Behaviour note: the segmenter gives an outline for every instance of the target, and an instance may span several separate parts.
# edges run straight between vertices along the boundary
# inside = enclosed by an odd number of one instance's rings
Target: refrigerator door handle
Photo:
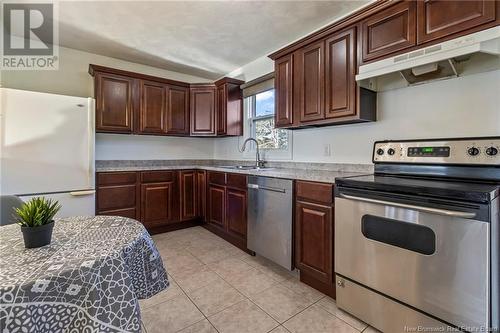
[[[68,193],[72,196],[84,196],[96,194],[94,193],[97,191],[93,190],[86,190],[82,191],[76,191],[70,192]]]

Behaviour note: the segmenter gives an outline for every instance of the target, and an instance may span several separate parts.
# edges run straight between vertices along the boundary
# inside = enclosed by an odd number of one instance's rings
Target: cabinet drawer
[[[311,182],[303,181],[296,181],[296,196],[298,200],[303,199],[307,201],[319,202],[326,204],[331,204],[333,201],[333,185],[326,183]]]
[[[174,171],[149,171],[145,172],[141,172],[141,181],[142,183],[163,182],[174,182],[175,180],[175,176],[176,172]]]
[[[135,184],[137,179],[137,172],[107,172],[103,173],[97,173],[97,185],[105,186],[112,185]]]
[[[227,186],[235,187],[237,188],[246,189],[247,185],[247,176],[245,175],[228,173],[226,179],[227,177]]]
[[[208,172],[208,182],[212,184],[225,185],[226,185],[226,174],[222,172]]]
[[[97,198],[97,210],[99,213],[103,211],[110,210],[120,209],[125,208],[131,208],[136,206],[136,184],[130,185],[124,185],[110,186],[102,187],[98,189]]]

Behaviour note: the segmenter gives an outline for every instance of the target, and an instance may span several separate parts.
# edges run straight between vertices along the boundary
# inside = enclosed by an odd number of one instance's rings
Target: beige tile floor
[[[260,257],[252,257],[215,235],[200,227],[196,227],[153,236],[169,274],[171,284],[169,288],[149,299],[140,301],[144,332],[151,333],[267,333],[372,333],[377,332],[361,321],[337,308],[334,300],[318,291],[300,282],[296,275]]]

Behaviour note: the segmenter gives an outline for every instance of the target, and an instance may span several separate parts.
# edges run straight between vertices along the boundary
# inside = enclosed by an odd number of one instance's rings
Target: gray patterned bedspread
[[[37,249],[25,249],[19,225],[0,226],[0,333],[26,332],[141,332],[141,326],[138,299],[148,298],[168,287],[169,283],[162,260],[149,234],[139,222],[128,218],[105,216],[75,217],[56,220],[51,244]]]

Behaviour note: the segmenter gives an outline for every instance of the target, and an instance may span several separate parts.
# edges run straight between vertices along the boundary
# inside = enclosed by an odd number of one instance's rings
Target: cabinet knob
[[[342,289],[345,285],[343,280],[338,280],[337,283],[338,287],[342,287]]]

